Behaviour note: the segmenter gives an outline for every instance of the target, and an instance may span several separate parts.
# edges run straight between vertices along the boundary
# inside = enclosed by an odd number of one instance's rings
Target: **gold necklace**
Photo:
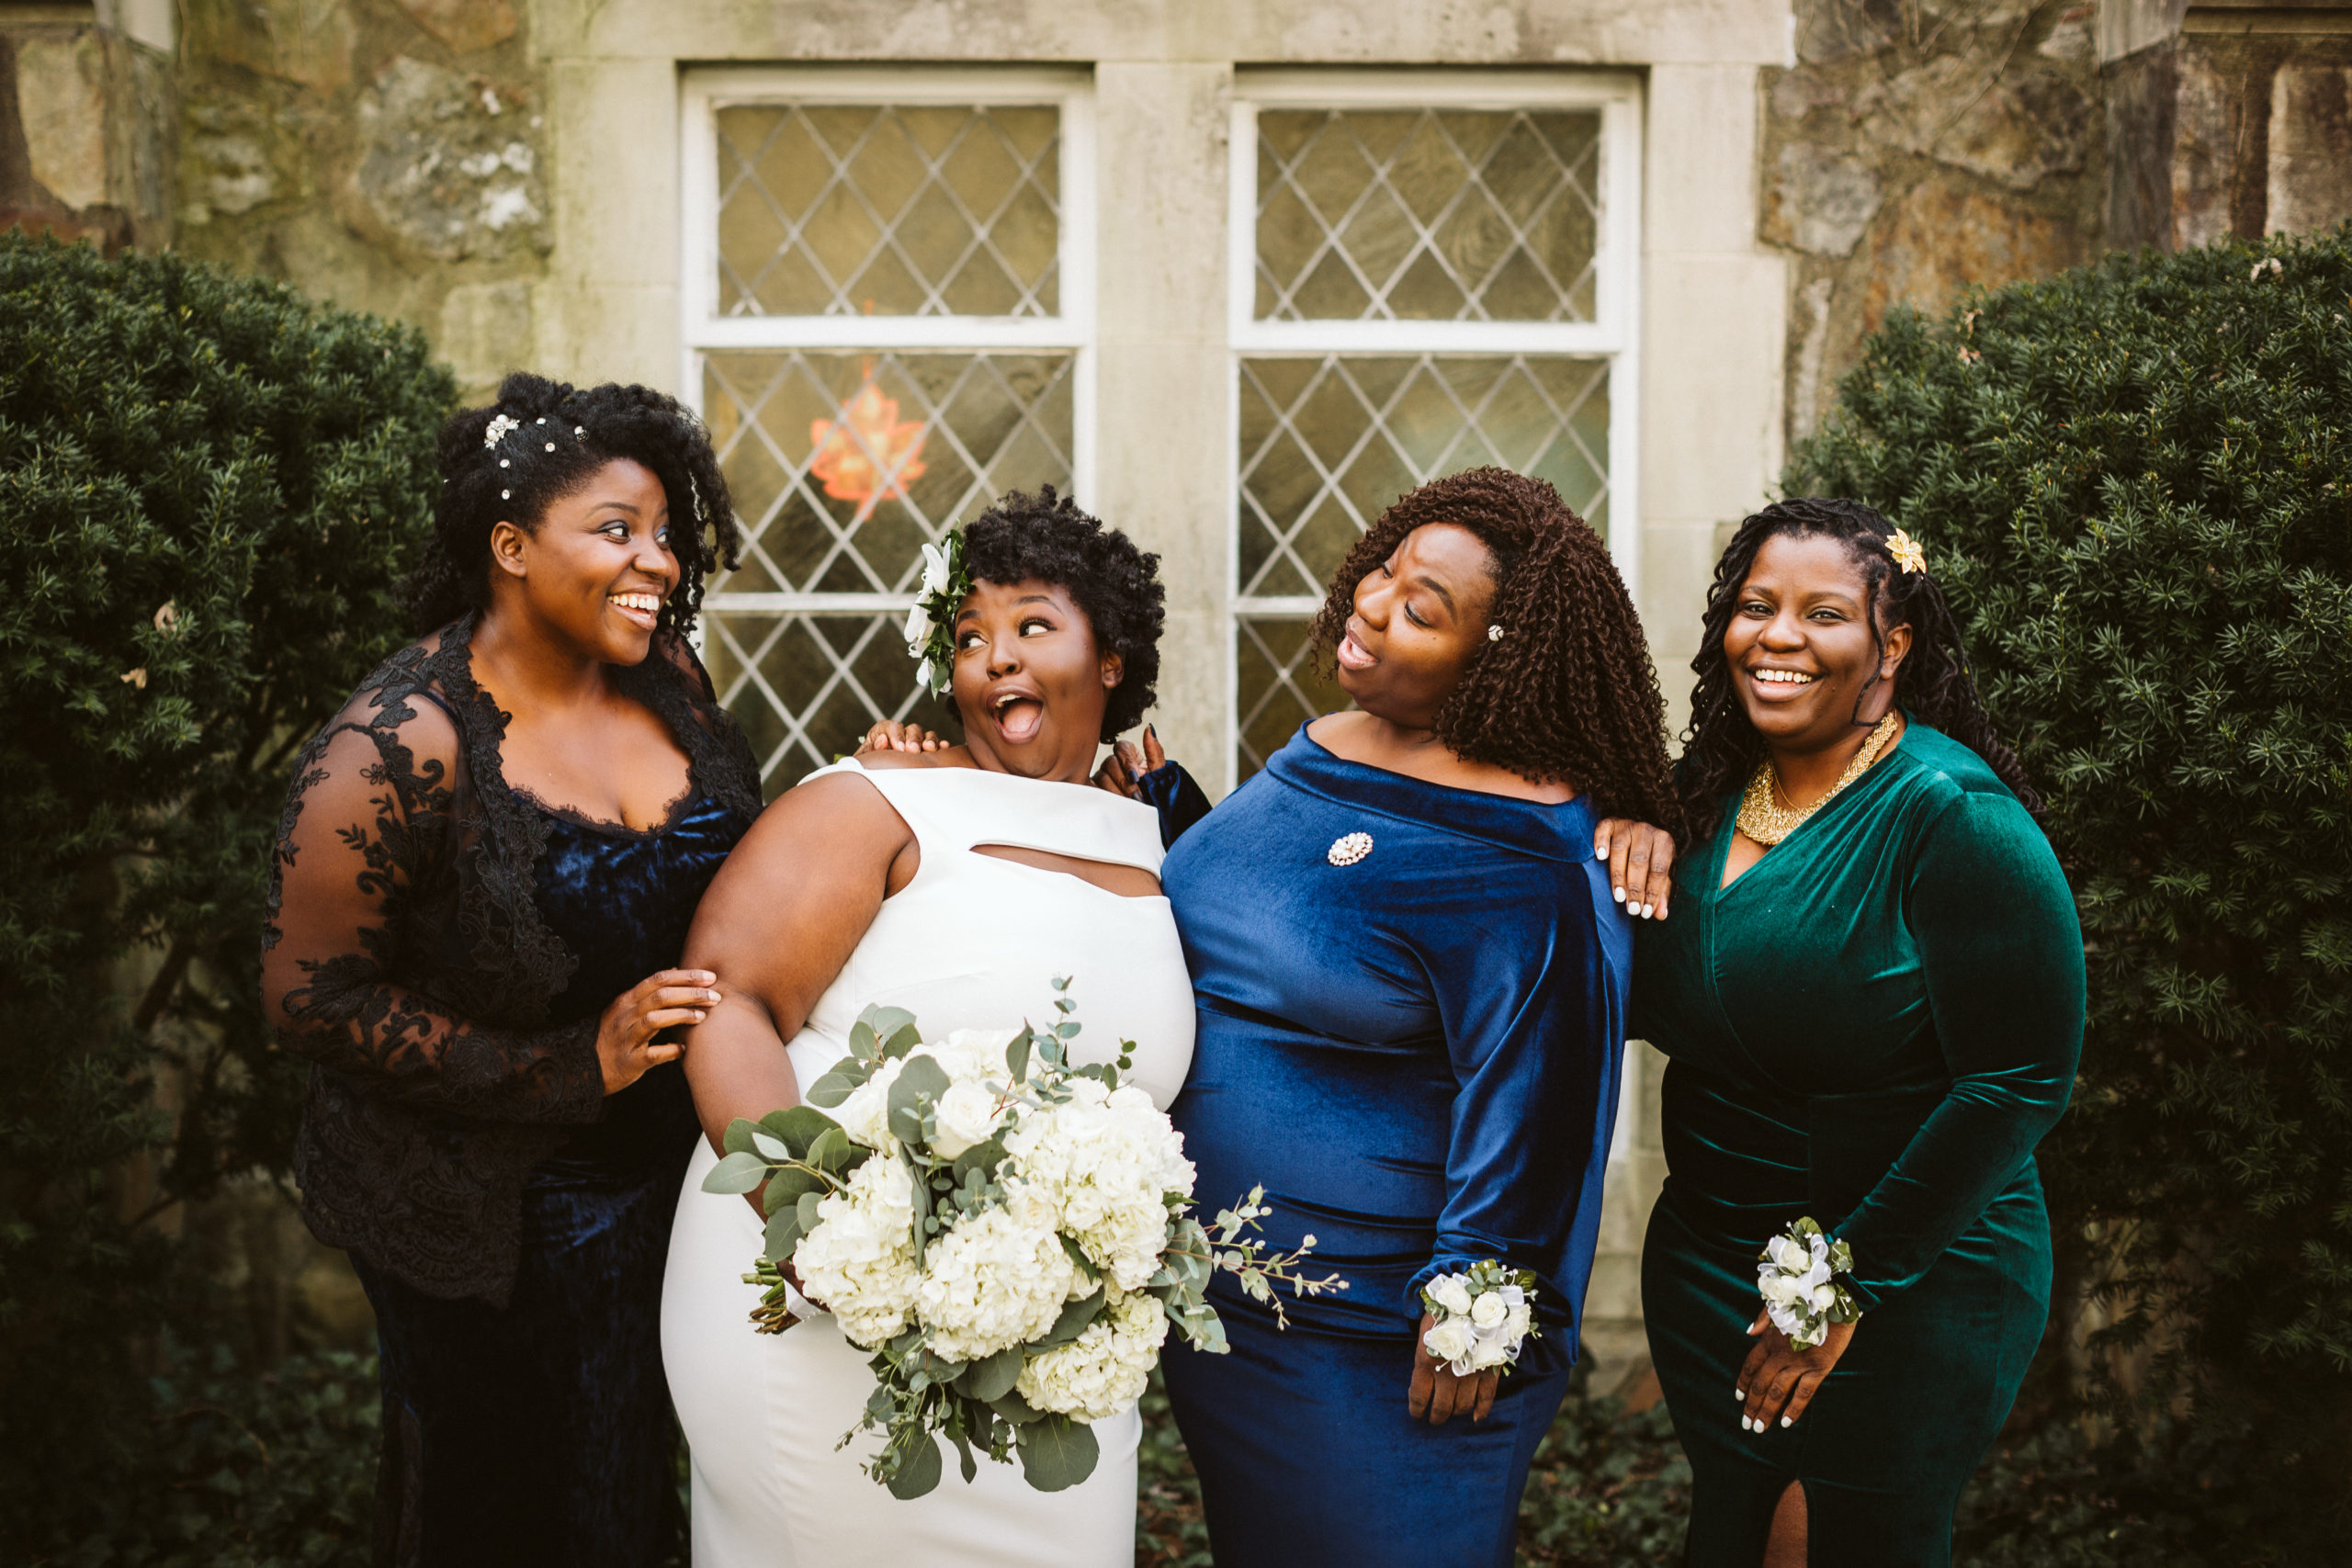
[[[1892,710],[1877,723],[1859,750],[1826,793],[1804,807],[1792,807],[1780,805],[1778,774],[1769,749],[1747,787],[1736,818],[1736,829],[1767,849],[1780,842],[1851,784],[1877,760],[1896,734],[1900,721]]]

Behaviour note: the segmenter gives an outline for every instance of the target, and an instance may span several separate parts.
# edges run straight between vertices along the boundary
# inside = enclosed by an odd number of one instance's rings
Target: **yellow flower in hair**
[[[1897,529],[1885,543],[1890,556],[1905,573],[1924,572],[1926,566],[1924,554],[1919,545],[1904,531]]]

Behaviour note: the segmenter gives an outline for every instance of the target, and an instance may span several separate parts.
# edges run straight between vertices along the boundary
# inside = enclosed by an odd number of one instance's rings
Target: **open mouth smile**
[[[608,601],[628,621],[642,629],[650,630],[657,626],[662,597],[650,592],[632,591],[608,595]]]
[[[985,706],[986,714],[1006,740],[1015,743],[1023,743],[1035,739],[1042,726],[1045,704],[1035,694],[1019,691],[1004,691],[989,698]]]
[[[1813,672],[1781,668],[1747,669],[1745,672],[1761,695],[1768,700],[1783,700],[1795,698],[1821,678]]]
[[[1377,662],[1377,656],[1367,649],[1359,638],[1354,625],[1350,623],[1335,652],[1336,661],[1341,668],[1355,671],[1369,669]]]

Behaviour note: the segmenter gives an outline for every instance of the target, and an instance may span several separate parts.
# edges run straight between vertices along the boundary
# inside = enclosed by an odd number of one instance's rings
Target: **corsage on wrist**
[[[1758,1287],[1770,1320],[1798,1350],[1811,1349],[1825,1341],[1829,1325],[1857,1321],[1861,1313],[1841,1279],[1852,1273],[1852,1253],[1845,1240],[1831,1242],[1810,1216],[1798,1218],[1787,1231],[1768,1240],[1758,1265]]]
[[[1458,1377],[1498,1368],[1507,1374],[1518,1358],[1525,1340],[1541,1336],[1532,1318],[1536,1277],[1532,1271],[1509,1269],[1498,1260],[1483,1258],[1464,1270],[1433,1277],[1420,1291],[1422,1303],[1434,1321],[1421,1340],[1425,1348]]]

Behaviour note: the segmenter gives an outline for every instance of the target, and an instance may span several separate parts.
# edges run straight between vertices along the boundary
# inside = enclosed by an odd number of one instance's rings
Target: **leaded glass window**
[[[1092,332],[1088,247],[1077,243],[1087,202],[1083,85],[1038,75],[712,72],[688,79],[687,375],[709,425],[748,543],[741,568],[716,580],[707,602],[705,655],[724,701],[751,736],[772,795],[854,746],[876,717],[911,718],[954,734],[953,713],[919,691],[899,630],[920,571],[919,549],[1009,489],[1072,488],[1084,473],[1082,388]]]
[[[1236,225],[1231,314],[1235,372],[1234,779],[1246,778],[1306,720],[1345,702],[1306,639],[1307,624],[1348,548],[1397,496],[1430,479],[1489,464],[1544,478],[1611,545],[1631,581],[1634,530],[1611,527],[1626,516],[1635,207],[1635,103],[1630,85],[1598,79],[1266,73],[1241,78],[1234,122],[1233,175],[1251,221]]]

